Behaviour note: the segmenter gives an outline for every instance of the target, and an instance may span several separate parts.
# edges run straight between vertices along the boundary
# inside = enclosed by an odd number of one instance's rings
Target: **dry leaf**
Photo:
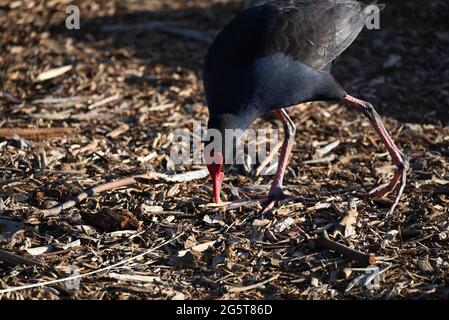
[[[338,233],[342,234],[343,236],[347,238],[356,235],[355,226],[356,226],[358,213],[356,204],[353,198],[350,202],[350,208],[346,214],[337,225],[334,234],[335,235]]]

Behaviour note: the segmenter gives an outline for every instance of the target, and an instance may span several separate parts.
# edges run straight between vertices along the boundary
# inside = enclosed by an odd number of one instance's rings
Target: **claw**
[[[392,192],[396,193],[393,204],[388,212],[386,216],[389,216],[395,210],[404,191],[406,184],[406,175],[409,168],[409,156],[403,154],[402,156],[401,163],[398,168],[394,176],[388,184],[380,186],[374,189],[369,192],[361,192],[357,193],[357,196],[365,198],[382,198],[388,194]]]
[[[263,208],[261,212],[263,214],[270,212],[278,203],[278,202],[287,198],[287,196],[286,196],[281,188],[276,188],[272,190],[271,189],[268,195],[262,203]]]
[[[273,199],[271,200],[267,200],[269,201],[265,202],[264,207],[260,213],[263,214],[265,214],[271,211],[277,204],[279,200]]]
[[[289,197],[283,193],[282,188],[276,187],[271,190],[267,195],[262,195],[247,193],[242,191],[238,192],[243,196],[251,200],[240,200],[235,202],[231,204],[228,208],[237,208],[244,205],[248,204],[259,203],[263,208],[261,212],[263,214],[270,212],[278,203],[280,201]]]

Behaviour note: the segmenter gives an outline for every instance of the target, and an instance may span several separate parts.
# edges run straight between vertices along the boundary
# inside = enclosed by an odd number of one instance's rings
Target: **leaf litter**
[[[299,129],[285,183],[288,193],[316,199],[299,203],[283,202],[271,213],[261,217],[255,205],[239,206],[229,211],[209,205],[212,192],[205,168],[188,164],[177,167],[168,160],[174,129],[192,128],[194,120],[208,121],[201,79],[202,60],[212,37],[244,5],[238,0],[150,1],[97,1],[95,7],[86,2],[77,2],[83,14],[83,28],[72,33],[65,30],[65,1],[24,1],[0,1],[0,25],[5,30],[0,46],[0,247],[0,299],[243,299],[359,299],[448,298],[449,244],[449,164],[448,59],[444,41],[429,47],[423,39],[446,39],[445,1],[434,1],[425,8],[414,3],[388,4],[380,31],[364,32],[335,66],[334,73],[348,91],[374,103],[398,145],[406,152],[430,151],[430,156],[413,161],[405,194],[393,216],[383,217],[390,201],[357,200],[357,209],[350,206],[353,191],[367,190],[384,182],[392,172],[381,144],[363,116],[336,104],[306,103],[289,111]],[[260,175],[268,163],[232,170],[224,184],[224,194],[238,196],[240,190],[266,190],[272,177]],[[154,180],[137,179],[130,185],[90,196],[53,215],[43,216],[38,209],[51,208],[80,194],[84,189],[135,175],[155,174]],[[341,247],[376,257],[376,265],[381,272],[379,288],[369,287],[370,275],[351,271],[367,267],[339,252]],[[256,120],[254,128],[276,129],[274,118]],[[329,229],[328,241],[337,251],[313,245]],[[413,12],[423,25],[418,29],[400,12]],[[72,290],[63,287],[68,280],[79,279],[79,287]]]

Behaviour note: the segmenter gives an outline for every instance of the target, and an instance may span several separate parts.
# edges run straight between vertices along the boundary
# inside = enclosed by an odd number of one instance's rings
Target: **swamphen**
[[[216,128],[223,136],[223,145],[233,141],[224,141],[226,129],[247,129],[255,119],[269,112],[275,112],[284,124],[285,135],[277,170],[268,195],[260,202],[264,205],[263,213],[271,210],[279,200],[285,198],[282,188],[283,180],[295,136],[295,125],[286,112],[286,108],[305,102],[316,101],[340,101],[361,112],[367,117],[385,145],[397,170],[389,184],[378,188],[360,196],[381,197],[396,190],[396,197],[389,213],[396,207],[405,187],[408,158],[397,147],[387,132],[380,117],[371,104],[351,96],[341,87],[330,73],[333,62],[355,39],[362,30],[369,17],[369,13],[365,12],[366,4],[352,0],[274,0],[252,7],[242,12],[226,25],[213,42],[207,55],[203,74],[205,91],[209,110],[208,130]],[[205,151],[205,158],[213,183],[214,202],[219,203],[221,186],[224,178],[223,167],[225,156],[221,150]]]

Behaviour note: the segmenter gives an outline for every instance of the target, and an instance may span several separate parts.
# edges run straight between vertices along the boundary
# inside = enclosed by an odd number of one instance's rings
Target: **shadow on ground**
[[[372,101],[376,104],[381,114],[404,122],[433,123],[445,126],[449,125],[449,33],[449,24],[446,14],[449,5],[443,1],[420,1],[406,2],[393,1],[388,3],[381,15],[381,30],[364,30],[357,40],[342,56],[334,68],[334,75],[350,93]],[[229,3],[209,4],[196,7],[150,11],[128,12],[124,9],[111,16],[91,17],[83,20],[81,30],[67,30],[64,25],[57,25],[52,30],[53,35],[72,37],[76,41],[93,43],[97,42],[102,51],[114,48],[130,48],[135,56],[149,66],[161,63],[190,69],[200,76],[203,59],[207,51],[208,43],[165,33],[156,28],[147,28],[156,22],[172,27],[197,31],[206,38],[212,38],[224,24],[244,7],[238,1]],[[169,60],[164,54],[171,51]]]

